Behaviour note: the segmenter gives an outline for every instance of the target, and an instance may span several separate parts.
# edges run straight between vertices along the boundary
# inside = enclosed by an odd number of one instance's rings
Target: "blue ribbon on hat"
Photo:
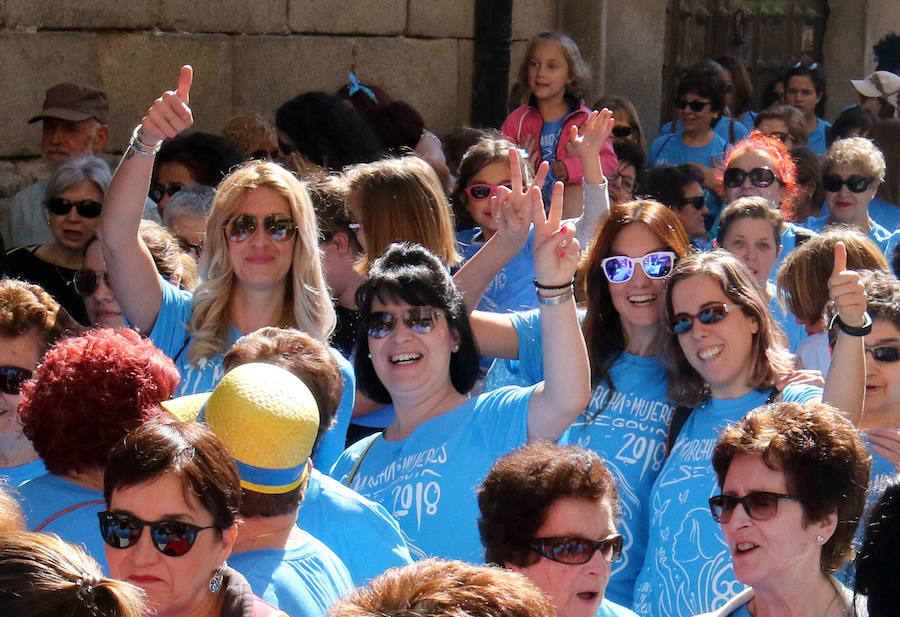
[[[299,465],[295,467],[284,469],[275,469],[259,467],[234,459],[242,482],[247,482],[262,487],[270,487],[274,488],[288,486],[302,479],[306,468],[306,459]]]
[[[377,104],[378,100],[373,90],[363,85],[354,73],[350,71],[349,76],[349,84],[348,95],[351,96],[357,92],[361,91],[370,97],[373,102]]]

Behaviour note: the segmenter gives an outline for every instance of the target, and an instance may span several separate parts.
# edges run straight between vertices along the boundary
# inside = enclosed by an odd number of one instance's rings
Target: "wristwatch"
[[[871,333],[873,322],[870,313],[866,312],[862,315],[864,320],[862,325],[856,327],[848,325],[840,319],[840,315],[838,314],[834,315],[829,326],[829,330],[836,326],[847,335],[857,337],[864,337]]]

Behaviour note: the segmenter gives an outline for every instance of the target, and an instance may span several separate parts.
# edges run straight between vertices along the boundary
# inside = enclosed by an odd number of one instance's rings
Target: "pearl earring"
[[[459,345],[455,345],[452,350],[454,352],[452,353],[457,353],[459,350]]]
[[[816,537],[816,541],[820,544],[824,543],[825,539],[822,535],[817,535]]]

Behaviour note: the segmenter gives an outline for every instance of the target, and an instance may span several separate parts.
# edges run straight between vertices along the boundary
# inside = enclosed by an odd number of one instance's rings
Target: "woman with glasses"
[[[735,592],[735,577],[728,560],[728,550],[704,506],[715,488],[710,456],[719,431],[757,406],[777,400],[802,402],[826,399],[855,421],[860,415],[864,389],[864,364],[861,332],[866,329],[865,298],[857,273],[845,270],[846,255],[836,250],[835,265],[829,280],[829,291],[837,303],[842,333],[837,338],[833,360],[843,370],[830,372],[824,391],[817,386],[792,382],[791,358],[759,287],[748,269],[732,254],[722,251],[692,254],[679,263],[668,282],[665,301],[669,335],[665,347],[665,362],[670,369],[669,396],[676,406],[667,438],[669,454],[648,498],[650,527],[646,556],[635,587],[634,608],[639,614],[666,617],[699,613],[718,608]]]
[[[641,153],[646,153],[646,145],[637,109],[629,99],[619,96],[603,96],[593,104],[593,109],[599,111],[605,108],[612,110],[614,117],[614,125],[611,132],[611,137],[617,156],[620,145],[624,142],[630,143],[637,147]]]
[[[778,138],[789,151],[796,146],[805,146],[808,142],[808,136],[802,112],[789,105],[775,104],[757,113],[754,120],[754,125],[751,130],[755,129],[765,135],[770,135]]]
[[[48,182],[45,202],[49,227],[54,239],[50,244],[28,245],[12,249],[6,255],[5,276],[25,280],[41,286],[74,318],[83,325],[90,325],[83,301],[71,286],[74,273],[82,267],[85,248],[94,237],[100,225],[100,217],[105,194],[111,181],[109,166],[99,157],[87,156],[67,160],[56,169]]]
[[[624,539],[615,527],[620,513],[615,479],[597,453],[585,448],[538,442],[523,446],[499,459],[491,468],[478,490],[478,503],[481,515],[478,522],[486,562],[524,574],[549,597],[559,617],[589,617],[634,616],[632,612],[604,597],[615,564],[621,556]]]
[[[224,563],[233,550],[238,531],[237,517],[242,495],[238,470],[225,445],[203,424],[153,419],[131,431],[110,453],[103,479],[104,510],[99,513],[99,535],[103,541],[111,576],[141,587],[146,592],[146,602],[153,614],[163,617],[287,617],[283,613],[254,595],[245,578]]]
[[[583,270],[582,292],[588,306],[581,325],[590,360],[592,393],[588,403],[569,430],[568,440],[600,453],[617,480],[622,507],[619,532],[625,537],[623,558],[612,566],[614,576],[605,593],[616,603],[631,606],[635,580],[643,562],[648,536],[647,510],[650,491],[665,458],[665,439],[672,408],[667,390],[667,372],[660,356],[666,335],[663,326],[665,285],[677,262],[690,252],[688,237],[674,212],[658,202],[642,201],[612,206],[608,220],[599,228]],[[488,388],[509,384],[527,385],[539,382],[545,375],[543,316],[533,313],[517,313],[509,317],[494,318],[477,312],[473,316],[473,323],[483,354],[500,358],[487,377]]]
[[[865,615],[864,601],[855,606],[853,593],[832,576],[853,553],[851,543],[863,509],[871,460],[855,427],[831,406],[820,404],[777,403],[755,409],[738,422],[723,431],[712,453],[712,464],[721,492],[709,498],[706,517],[714,520],[720,527],[725,560],[730,558],[735,580],[748,587],[744,590],[722,583],[721,592],[728,601],[703,617],[786,615],[811,615],[826,617]]]
[[[807,221],[806,225],[816,232],[832,225],[844,225],[854,227],[866,234],[878,245],[887,258],[891,256],[894,248],[900,241],[900,232],[886,229],[869,216],[869,206],[885,176],[885,161],[881,151],[869,140],[860,136],[837,141],[827,151],[823,163],[822,185],[824,189],[827,212],[819,218]]]

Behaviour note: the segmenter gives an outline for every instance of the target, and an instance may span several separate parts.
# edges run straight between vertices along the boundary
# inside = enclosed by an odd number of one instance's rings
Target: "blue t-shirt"
[[[564,126],[564,122],[568,114],[553,122],[544,121],[541,129],[540,142],[541,160],[546,161],[551,164],[557,160],[556,153],[556,149]],[[545,207],[545,209],[549,207],[550,199],[553,185],[557,180],[551,168],[545,181],[542,191]]]
[[[476,491],[490,467],[499,457],[526,443],[528,406],[535,387],[527,388],[503,388],[480,395],[451,410],[420,424],[406,439],[388,442],[380,434],[373,442],[350,485],[357,492],[383,505],[396,519],[406,536],[413,558],[431,556],[480,563],[485,560],[477,524],[479,511],[476,500]],[[346,449],[331,472],[344,482],[370,440],[365,439]]]
[[[740,118],[736,119],[739,122],[747,129],[747,134],[753,131],[755,127],[755,118],[757,117],[758,113],[752,110],[747,110]]]
[[[712,127],[716,134],[728,143],[736,143],[746,137],[753,128],[753,123],[752,118],[748,127],[740,121],[724,116]],[[672,122],[667,122],[660,129],[660,134],[671,133]],[[679,120],[675,120],[675,132],[679,133],[683,132],[683,127]],[[734,134],[734,140],[731,136],[732,130]]]
[[[808,336],[805,327],[797,323],[796,317],[791,311],[779,304],[777,293],[772,295],[772,298],[769,303],[769,311],[772,316],[778,323],[788,338],[788,342],[791,353],[796,353],[798,346]]]
[[[162,301],[156,321],[149,337],[154,344],[173,360],[181,376],[181,381],[175,395],[181,396],[212,391],[224,375],[224,352],[202,360],[198,369],[188,359],[188,350],[194,339],[188,337],[186,326],[190,319],[193,308],[193,297],[191,293],[177,288],[160,277],[162,285]],[[344,382],[341,400],[333,426],[322,438],[313,456],[314,464],[323,469],[329,469],[343,450],[354,403],[356,387],[355,374],[351,365],[338,350],[331,348],[332,354],[339,365]],[[243,334],[233,326],[229,326],[228,345],[234,344]]]
[[[228,559],[229,566],[241,573],[247,580],[256,595],[293,617],[324,617],[332,605],[346,592],[352,589],[353,585],[346,567],[330,549],[314,537],[306,533],[306,539],[301,546],[286,550],[264,549],[231,554]]]
[[[637,617],[636,613],[631,610],[612,601],[605,597],[601,603],[595,616],[596,617]],[[607,586],[607,595],[609,590]]]
[[[868,206],[868,213],[871,219],[889,231],[896,231],[900,225],[900,206],[887,202],[875,196],[870,202]],[[822,207],[820,213],[820,217],[826,217],[830,215],[830,210],[826,202]]]
[[[41,458],[39,457],[32,462],[13,467],[0,467],[0,481],[5,481],[8,486],[14,488],[31,479],[47,473],[46,469]]]
[[[825,154],[827,150],[826,135],[826,130],[832,126],[830,123],[821,118],[817,118],[817,125],[815,129],[809,133],[808,146],[819,155],[821,156]]]
[[[98,513],[107,509],[102,492],[86,488],[47,472],[30,480],[18,487],[19,501],[26,519],[28,530],[57,534],[62,539],[73,544],[80,545],[108,572],[104,549],[105,544],[100,535]],[[50,522],[45,523],[56,514],[60,515]],[[40,530],[36,528],[46,523]],[[70,508],[67,512],[59,514]]]
[[[313,469],[311,473],[307,489],[298,513],[297,525],[321,541],[337,555],[348,569],[354,585],[360,586],[389,568],[401,566],[411,563],[412,559],[398,524],[382,506],[365,498],[339,482]]]
[[[533,263],[534,228],[532,228],[525,246],[501,269],[488,285],[477,307],[478,310],[499,313],[532,309],[538,306],[533,280],[535,277]],[[484,241],[479,239],[481,228],[458,231],[456,235],[457,244],[465,262],[471,259],[484,245]]]
[[[674,407],[668,402],[666,369],[658,357],[643,357],[623,352],[610,368],[609,373],[614,389],[606,382],[597,385],[592,392],[587,408],[571,426],[561,441],[591,449],[600,454],[617,481],[621,512],[618,530],[624,537],[623,556],[613,565],[611,578],[606,589],[606,598],[629,607],[633,599],[634,583],[642,564],[647,543],[648,523],[646,506],[652,486],[664,462],[667,430]],[[519,342],[518,383],[537,383],[543,380],[542,340],[539,311],[512,314]]]
[[[888,260],[890,260],[897,245],[900,241],[900,230],[894,231],[890,231],[873,220],[873,225],[867,235],[879,248]],[[822,216],[817,218],[811,217],[807,219],[805,226],[814,231],[821,232],[827,227],[841,224],[834,221],[829,221],[829,216]]]
[[[688,146],[682,141],[681,133],[665,133],[652,142],[648,159],[651,166],[677,165],[695,163],[708,167],[715,167],[721,165],[728,145],[727,141],[714,132],[713,138],[708,144],[698,147]],[[716,217],[721,209],[721,201],[717,194],[708,188],[704,188],[704,194],[709,212],[707,225]],[[713,157],[717,163],[713,165]]]
[[[748,411],[764,404],[769,396],[769,391],[753,391],[736,399],[720,400],[712,399],[692,412],[685,423],[652,489],[649,504],[649,543],[643,566],[636,583],[633,609],[641,615],[657,617],[676,617],[699,614],[720,608],[744,587],[734,579],[730,553],[722,535],[720,525],[711,517],[707,499],[720,491],[711,462],[711,456],[721,430],[729,424],[737,421]],[[782,394],[782,400],[798,402],[821,399],[822,391],[819,387],[788,385]]]

